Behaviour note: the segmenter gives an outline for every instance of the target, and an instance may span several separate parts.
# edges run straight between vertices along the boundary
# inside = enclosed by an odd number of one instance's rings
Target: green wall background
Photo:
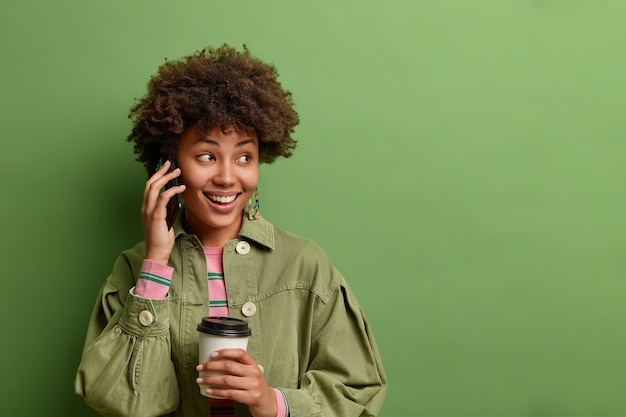
[[[277,225],[318,241],[351,283],[372,323],[391,384],[382,416],[626,416],[626,348],[624,282],[626,147],[625,136],[626,2],[598,0],[280,1],[10,1],[0,5],[2,156],[2,301],[0,305],[3,326],[2,415],[94,415],[72,391],[88,317],[98,290],[118,253],[142,238],[139,213],[144,174],[124,139],[129,129],[127,110],[165,57],[176,58],[208,45],[247,43],[254,54],[276,64],[285,86],[293,92],[302,123],[297,132],[299,147],[294,157],[263,168],[260,189],[263,214]]]

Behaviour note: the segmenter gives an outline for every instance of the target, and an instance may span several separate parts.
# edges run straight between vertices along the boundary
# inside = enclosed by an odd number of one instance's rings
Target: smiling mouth
[[[226,205],[231,203],[237,198],[239,194],[237,194],[229,196],[217,196],[208,194],[204,194],[209,200],[213,202],[218,204],[222,204]]]

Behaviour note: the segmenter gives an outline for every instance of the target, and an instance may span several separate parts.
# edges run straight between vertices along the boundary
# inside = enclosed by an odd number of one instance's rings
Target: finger
[[[170,199],[176,195],[181,194],[186,190],[186,186],[182,184],[180,185],[171,187],[160,193],[157,199],[157,205],[161,205],[166,206]]]
[[[222,349],[212,353],[209,361],[200,364],[195,368],[201,372],[225,372],[237,375],[243,375],[251,373],[245,369],[247,368],[258,370],[262,373],[262,369],[250,355],[245,351],[241,349]]]
[[[247,351],[242,349],[221,349],[211,353],[211,360],[222,359],[226,359],[242,363],[248,365],[256,365],[257,363]]]
[[[161,172],[161,170],[157,171],[153,176],[149,178],[146,184],[146,190],[157,189],[155,190],[160,190],[165,187],[168,182],[179,176],[180,176],[181,172],[180,168],[176,168],[170,172]]]
[[[246,379],[242,378],[238,379],[231,378],[231,382],[225,379],[214,384],[212,382],[208,384],[206,391],[209,395],[216,396],[232,400],[247,405],[252,408],[269,411],[267,415],[276,416],[276,404],[275,395],[272,389],[263,381]]]
[[[143,195],[142,209],[142,213],[146,213],[151,207],[151,202],[155,201],[162,187],[158,186],[157,181],[165,175],[169,166],[169,161],[166,161],[146,182]]]
[[[162,190],[168,182],[181,175],[181,170],[178,168],[173,171],[165,174],[160,173],[160,169],[157,173],[147,181],[144,193],[144,198],[142,206],[143,212],[147,214],[154,209],[159,198]],[[180,188],[176,191],[169,194],[167,199],[171,198],[171,196],[185,190]],[[170,187],[167,191],[178,188],[176,187]]]
[[[215,375],[196,378],[196,382],[200,385],[207,386],[212,389],[218,389],[224,391],[258,392],[267,385],[263,380],[236,376],[232,375]],[[232,393],[226,395],[232,395]]]
[[[196,381],[199,385],[204,385],[214,387],[220,387],[226,389],[246,389],[247,384],[246,382],[247,378],[242,377],[233,375],[221,374],[212,374],[208,376],[206,375],[197,378]]]
[[[216,372],[218,373],[244,377],[251,376],[257,376],[254,368],[258,369],[258,367],[244,364],[231,360],[224,359],[222,360],[212,360],[201,365],[197,369],[201,372]]]
[[[145,213],[145,217],[154,221],[165,221],[167,216],[168,211],[167,206],[171,199],[175,197],[175,195],[180,194],[187,188],[183,185],[179,185],[168,189],[165,191],[159,194],[153,208]]]
[[[217,386],[211,386],[207,388],[206,387],[205,392],[209,395],[217,398],[231,400],[242,403],[244,403],[240,400],[235,400],[235,398],[240,398],[239,390],[237,390],[225,387]]]
[[[230,400],[244,404],[245,404],[248,396],[249,396],[248,391],[244,390],[234,389],[217,386],[211,386],[206,389],[207,394],[217,397]]]
[[[164,175],[165,175],[170,167],[171,163],[169,160],[167,160],[150,176],[147,182],[148,185],[151,184]]]
[[[158,220],[164,219],[167,212],[167,206],[171,199],[175,197],[175,195],[182,193],[185,189],[185,186],[182,185],[175,188],[170,189],[166,192],[161,193],[158,197],[154,208],[152,212],[152,218]]]

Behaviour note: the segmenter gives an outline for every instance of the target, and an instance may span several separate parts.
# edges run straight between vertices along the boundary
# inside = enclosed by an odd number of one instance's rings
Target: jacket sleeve
[[[310,363],[301,380],[299,389],[283,389],[287,399],[291,417],[310,416],[338,417],[375,416],[380,411],[386,394],[387,382],[379,352],[365,316],[352,292],[338,271],[334,270],[336,286],[327,302],[320,302],[313,319],[312,337]]]
[[[142,262],[125,253],[118,258],[113,271],[102,288],[90,319],[84,350],[75,381],[75,392],[84,397],[87,404],[105,416],[160,416],[170,413],[178,407],[179,395],[176,376],[170,353],[169,319],[168,298],[161,300],[151,300],[133,294],[135,277]]]

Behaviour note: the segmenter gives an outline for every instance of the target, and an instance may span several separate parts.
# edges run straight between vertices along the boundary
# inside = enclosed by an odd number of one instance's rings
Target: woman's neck
[[[213,228],[206,224],[198,225],[191,224],[185,220],[184,227],[186,231],[197,236],[204,247],[224,247],[227,242],[238,237],[241,226],[241,222],[232,225],[228,227],[220,228]]]

